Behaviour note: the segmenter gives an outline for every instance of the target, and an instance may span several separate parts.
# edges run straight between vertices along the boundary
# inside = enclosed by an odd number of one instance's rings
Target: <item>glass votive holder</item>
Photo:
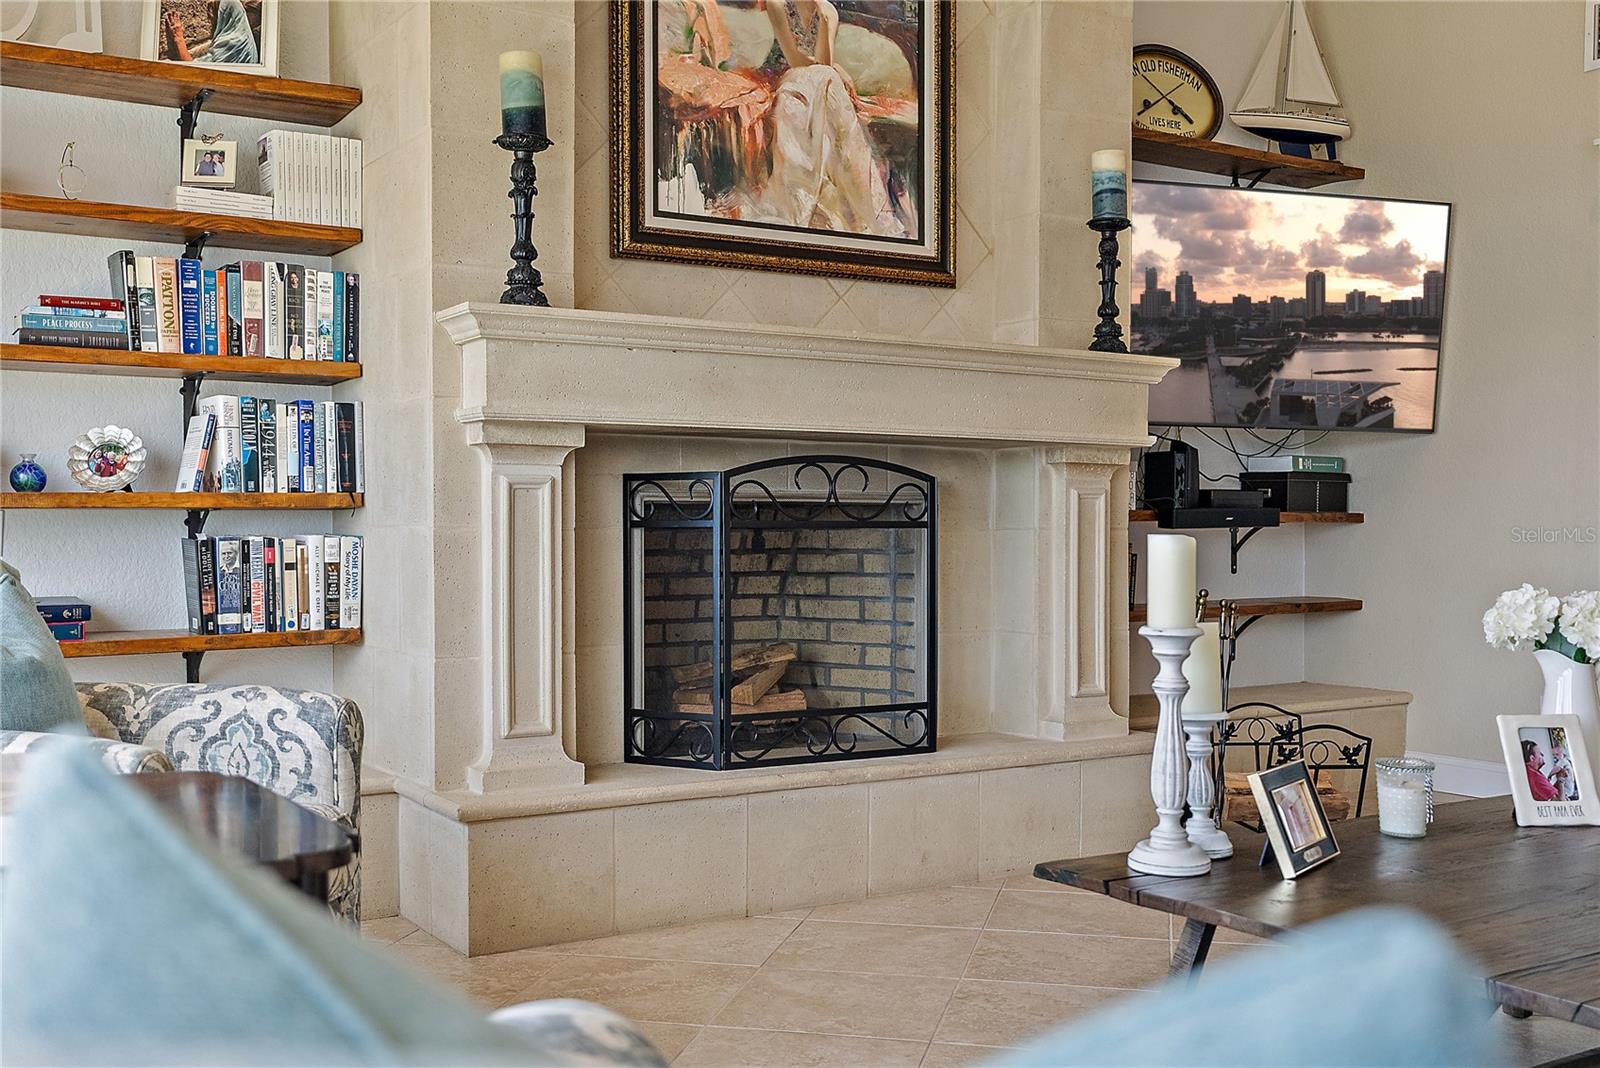
[[[1406,838],[1425,837],[1427,825],[1433,821],[1433,773],[1436,765],[1427,760],[1405,757],[1385,757],[1376,759],[1380,831],[1387,835]]]

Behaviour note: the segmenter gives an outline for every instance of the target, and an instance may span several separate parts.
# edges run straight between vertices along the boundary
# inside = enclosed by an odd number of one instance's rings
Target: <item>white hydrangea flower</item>
[[[1561,601],[1547,590],[1524,583],[1520,588],[1503,592],[1483,618],[1485,640],[1494,648],[1519,651],[1545,640],[1551,632],[1561,609]]]
[[[1600,660],[1600,591],[1576,591],[1561,601],[1560,620],[1561,634],[1565,639],[1584,651],[1591,660]]]

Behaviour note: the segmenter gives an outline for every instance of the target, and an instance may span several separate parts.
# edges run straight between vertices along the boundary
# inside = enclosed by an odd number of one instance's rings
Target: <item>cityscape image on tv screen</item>
[[[1135,181],[1130,201],[1132,259],[1131,350],[1179,358],[1183,362],[1150,391],[1151,424],[1267,429],[1350,429],[1428,431],[1434,428],[1444,302],[1450,207],[1446,204]]]

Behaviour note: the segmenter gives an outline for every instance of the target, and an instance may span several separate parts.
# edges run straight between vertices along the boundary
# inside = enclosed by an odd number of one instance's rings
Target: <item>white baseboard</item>
[[[1477,797],[1507,796],[1510,792],[1508,774],[1504,762],[1476,760],[1452,756],[1409,751],[1406,756],[1428,760],[1435,764],[1434,785],[1435,791]]]

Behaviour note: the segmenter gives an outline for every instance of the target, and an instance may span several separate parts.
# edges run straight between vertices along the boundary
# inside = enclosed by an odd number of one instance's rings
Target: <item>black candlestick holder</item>
[[[533,199],[537,194],[534,154],[549,148],[554,143],[542,134],[517,133],[503,134],[494,141],[496,145],[513,153],[511,169],[511,189],[507,196],[513,201],[514,242],[510,250],[510,257],[515,263],[506,276],[507,287],[500,298],[500,303],[548,307],[550,302],[542,291],[542,275],[531,263],[537,258],[537,251],[532,241]]]
[[[1123,217],[1096,217],[1086,224],[1101,235],[1098,246],[1101,298],[1097,313],[1100,320],[1094,331],[1094,340],[1089,346],[1089,350],[1125,353],[1129,351],[1122,339],[1123,332],[1118,320],[1119,310],[1116,300],[1116,273],[1121,264],[1118,258],[1119,246],[1117,234],[1131,226],[1131,221]]]

